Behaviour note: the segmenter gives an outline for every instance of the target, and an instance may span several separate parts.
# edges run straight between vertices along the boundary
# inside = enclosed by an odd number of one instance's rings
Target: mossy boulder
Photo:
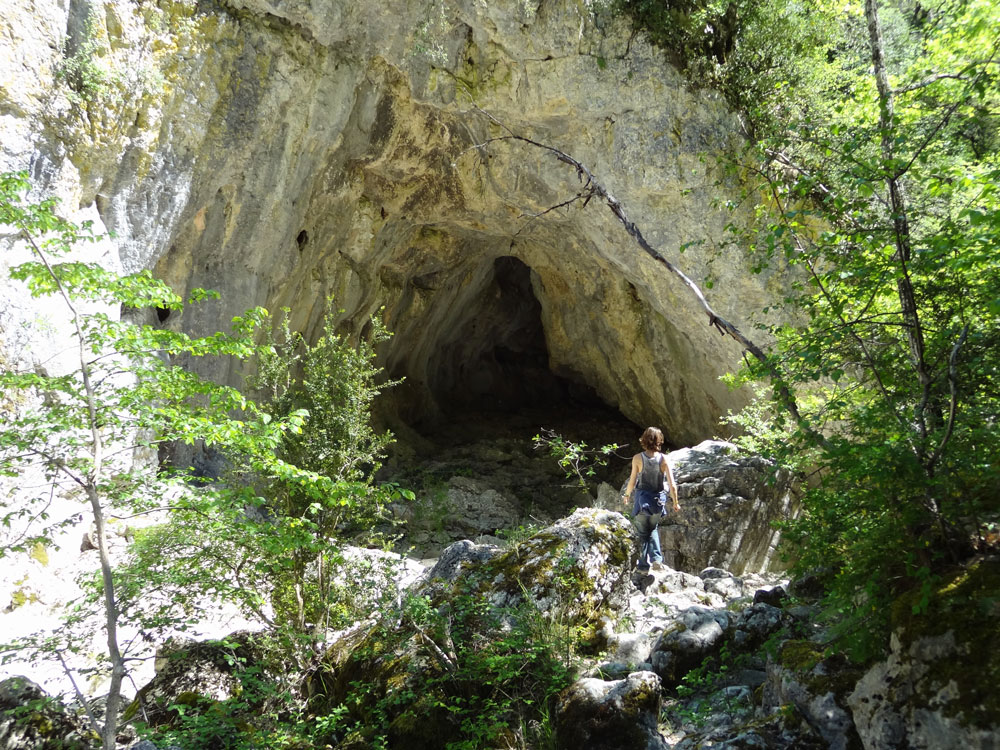
[[[888,659],[873,666],[863,677],[849,698],[855,721],[867,747],[891,748],[916,747],[953,747],[974,750],[998,747],[1000,732],[1000,633],[1000,559],[982,559],[942,577],[930,590],[916,590],[898,599],[893,606],[893,631]]]
[[[513,607],[527,601],[547,616],[560,618],[567,624],[582,624],[595,621],[599,613],[624,608],[630,589],[629,559],[632,549],[632,528],[622,513],[594,508],[582,508],[502,554],[492,558],[484,564],[476,587],[495,607]]]
[[[149,726],[171,725],[179,718],[181,709],[203,713],[221,702],[241,696],[252,702],[252,696],[243,696],[242,674],[251,668],[259,669],[262,661],[260,648],[255,643],[253,633],[239,632],[220,640],[197,641],[180,639],[168,642],[158,651],[155,677],[139,690],[136,697],[123,713],[122,718],[126,721],[140,719]]]
[[[630,584],[627,565],[632,543],[632,528],[622,514],[596,509],[581,509],[508,550],[476,552],[475,544],[459,543],[457,552],[446,551],[441,559],[451,561],[413,590],[399,612],[386,613],[384,620],[333,645],[309,679],[310,710],[318,717],[346,710],[347,716],[328,740],[337,743],[386,739],[393,747],[436,748],[476,736],[479,743],[520,727],[523,711],[531,712],[570,680],[567,666],[553,644],[558,637],[572,639],[609,610],[623,607]]]
[[[576,750],[581,747],[590,750],[650,750],[667,747],[657,729],[660,706],[660,681],[656,674],[647,671],[632,673],[625,679],[609,682],[591,678],[578,680],[559,695],[556,706],[555,725],[555,746],[561,750]]]
[[[56,698],[49,696],[36,684],[26,677],[16,676],[0,681],[0,749],[30,748],[34,750],[90,750],[99,739],[85,720],[67,708]]]

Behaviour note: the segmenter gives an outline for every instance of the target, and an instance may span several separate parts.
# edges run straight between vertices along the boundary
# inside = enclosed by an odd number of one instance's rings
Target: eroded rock
[[[658,730],[660,703],[660,680],[656,674],[647,671],[629,674],[625,679],[609,682],[591,678],[580,679],[559,695],[556,706],[555,725],[556,747],[562,750],[578,750],[583,747],[592,750],[666,750],[667,746]]]
[[[682,259],[694,279],[713,263],[713,306],[729,319],[741,320],[771,301],[768,274],[750,275],[740,253],[721,243],[728,220],[711,203],[718,190],[713,155],[738,139],[739,124],[718,96],[688,83],[622,20],[599,15],[598,4],[553,0],[539,13],[533,3],[457,0],[430,12],[426,5],[394,0],[380,4],[243,0],[206,6],[180,2],[145,9],[123,0],[109,0],[91,22],[101,68],[116,85],[81,93],[60,75],[67,25],[88,5],[12,0],[5,14],[4,117],[0,122],[0,169],[29,168],[42,188],[59,193],[65,206],[115,234],[112,244],[127,271],[153,267],[179,291],[196,287],[218,289],[223,299],[169,321],[190,331],[225,328],[233,315],[250,306],[291,307],[292,328],[316,340],[327,295],[335,295],[344,330],[357,335],[381,306],[395,337],[380,348],[390,372],[408,377],[386,410],[409,424],[470,403],[540,404],[575,387],[587,389],[635,421],[654,414],[674,441],[687,444],[711,434],[726,409],[742,406],[748,395],[729,391],[717,378],[739,357],[739,344],[716,337],[685,290],[631,244],[604,206],[545,212],[579,190],[574,171],[530,146],[503,141],[475,150],[491,133],[491,116],[585,161],[621,201],[652,243],[670,254],[692,237],[705,238],[713,253],[690,246]],[[230,364],[214,364],[212,375],[236,379]]]
[[[778,562],[776,552],[780,536],[773,523],[793,516],[798,511],[795,483],[790,475],[760,456],[739,453],[732,444],[715,441],[705,441],[694,447],[672,452],[670,457],[678,487],[681,512],[668,514],[661,523],[660,532],[665,562],[672,568],[688,571],[723,568],[736,574],[766,571]]]

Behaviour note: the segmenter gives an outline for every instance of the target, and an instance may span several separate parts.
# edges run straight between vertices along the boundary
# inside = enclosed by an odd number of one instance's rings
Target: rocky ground
[[[561,695],[551,714],[557,747],[613,750],[645,746],[648,750],[745,749],[895,748],[898,739],[962,741],[967,747],[996,750],[996,731],[978,717],[993,705],[988,679],[971,682],[970,693],[986,707],[965,717],[950,710],[963,688],[948,666],[968,656],[969,643],[948,630],[960,609],[943,614],[926,633],[895,637],[889,661],[860,668],[824,651],[825,636],[817,621],[819,591],[808,579],[790,582],[773,568],[771,521],[788,512],[794,495],[759,457],[738,455],[727,443],[709,442],[671,453],[683,510],[661,529],[667,563],[641,575],[634,568],[634,536],[616,495],[635,445],[620,449],[580,487],[547,451],[534,448],[531,439],[544,427],[589,446],[634,441],[640,428],[584,410],[559,420],[552,414],[478,415],[454,424],[454,429],[401,440],[379,478],[415,489],[416,501],[403,508],[401,554],[351,548],[343,575],[367,582],[374,612],[409,589],[433,601],[447,602],[459,586],[479,585],[488,601],[514,607],[529,600],[541,613],[556,613],[592,631],[592,644],[578,665],[581,678]],[[196,692],[210,701],[226,701],[238,687],[230,662],[204,643],[174,644],[191,656],[189,670],[161,670],[139,683],[144,697],[168,705],[179,695]],[[363,645],[369,623],[344,634],[329,633],[327,655],[299,687],[304,695],[370,672]],[[0,708],[12,716],[45,697],[35,686],[17,679],[0,682]],[[45,723],[71,746],[88,731],[79,716],[46,702]],[[0,723],[0,748],[47,748],[46,740],[7,719]],[[957,590],[989,588],[996,577],[997,561],[986,561],[947,584]],[[981,642],[996,640],[993,614],[967,612]],[[226,639],[245,651],[252,661],[253,636],[248,633]],[[399,621],[401,643],[421,645]],[[41,604],[30,600],[12,608],[10,616]]]
[[[638,438],[642,430],[611,409],[588,403],[575,410],[524,410],[516,412],[478,412],[455,415],[446,425],[425,427],[422,434],[401,431],[379,478],[413,490],[417,496],[415,503],[400,506],[400,517],[405,523],[399,548],[421,558],[434,557],[446,546],[463,538],[494,542],[517,533],[517,529],[543,527],[577,508],[598,504],[601,484],[617,487],[628,477],[630,457],[639,450]],[[579,465],[582,477],[571,467],[562,468],[547,446],[539,446],[533,438],[550,430],[571,442],[594,449],[607,445],[623,446],[602,458],[604,464],[588,460]]]

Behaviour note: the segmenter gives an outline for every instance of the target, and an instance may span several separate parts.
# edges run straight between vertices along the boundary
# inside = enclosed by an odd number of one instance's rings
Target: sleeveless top
[[[657,451],[653,457],[647,456],[645,452],[641,452],[640,455],[642,459],[642,469],[637,479],[636,486],[638,488],[650,490],[657,492],[661,491],[664,486],[664,478],[663,473],[659,470],[664,459],[664,455]]]

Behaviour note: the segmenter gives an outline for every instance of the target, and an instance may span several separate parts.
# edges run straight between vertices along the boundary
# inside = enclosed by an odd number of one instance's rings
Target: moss
[[[1000,682],[1000,638],[997,623],[1000,612],[1000,560],[981,560],[941,578],[934,587],[925,609],[919,613],[914,611],[923,596],[921,590],[911,592],[894,602],[891,622],[905,652],[920,639],[945,636],[950,632],[954,634],[955,650],[930,663],[927,677],[919,682],[917,699],[930,708],[940,710],[968,725],[994,727],[1000,724],[1000,692],[995,688]],[[942,691],[949,686],[956,688],[942,693],[950,697],[941,700]]]
[[[173,704],[188,706],[194,706],[199,704],[203,700],[203,696],[196,691],[184,691],[179,693],[173,701]]]
[[[138,695],[125,709],[122,713],[121,720],[123,724],[131,721],[138,714],[140,703]]]
[[[645,682],[640,686],[630,691],[623,702],[623,708],[626,714],[630,716],[638,716],[645,710],[651,706],[655,706],[659,696],[659,689],[656,683],[651,682]]]
[[[777,660],[780,665],[795,672],[800,673],[811,671],[823,658],[823,648],[812,641],[802,640],[790,640],[783,643],[778,654]]]
[[[394,747],[404,747],[414,750],[433,750],[444,746],[446,739],[454,736],[455,730],[454,724],[449,722],[447,711],[441,704],[441,697],[434,694],[426,694],[417,698],[416,701],[392,720],[389,727],[390,745]]]

